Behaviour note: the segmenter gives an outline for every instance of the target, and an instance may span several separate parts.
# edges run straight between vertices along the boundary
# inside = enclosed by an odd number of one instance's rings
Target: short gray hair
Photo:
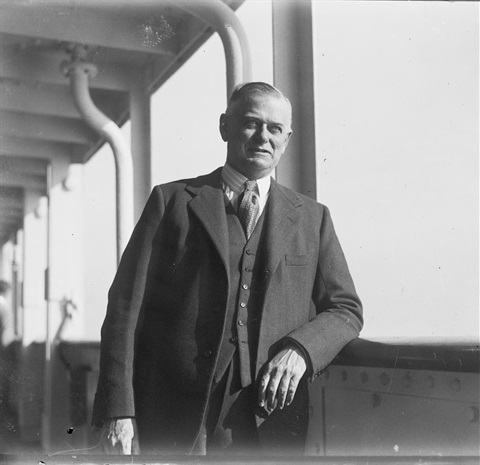
[[[263,82],[246,82],[248,83],[243,83],[236,86],[231,95],[228,104],[226,112],[227,115],[231,114],[231,110],[234,104],[248,96],[253,95],[267,95],[283,99],[287,102],[291,111],[291,104],[289,100],[280,90],[273,86],[267,83]]]

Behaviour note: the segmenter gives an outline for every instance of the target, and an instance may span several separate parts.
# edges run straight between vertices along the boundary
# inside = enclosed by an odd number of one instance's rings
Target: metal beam
[[[47,141],[36,141],[32,139],[23,139],[6,136],[2,136],[0,139],[0,155],[24,157],[39,159],[53,160],[65,158],[70,160],[71,156],[78,151],[86,151],[88,147],[75,144],[70,144]]]
[[[78,116],[67,87],[65,86],[42,86],[38,87],[30,86],[25,86],[1,83],[0,87],[1,105],[3,110],[22,112],[28,109],[28,112],[41,115],[49,115],[74,118]]]
[[[0,213],[1,225],[6,228],[11,228],[21,223],[21,222],[23,218],[23,211],[20,211],[17,216],[17,214],[14,216],[6,214],[4,214],[0,208]]]
[[[315,123],[314,100],[312,14],[312,5],[311,0],[299,2],[272,1],[273,20],[274,84],[286,94],[292,103],[293,111],[293,127],[294,131],[286,153],[282,158],[277,168],[277,180],[283,184],[295,190],[316,199]]]
[[[0,210],[6,209],[11,210],[19,210],[23,211],[23,196],[11,197],[5,197],[0,194]]]
[[[25,114],[14,112],[0,112],[0,134],[15,137],[20,137],[69,143],[83,144],[87,145],[95,142],[98,136],[79,119],[62,118],[51,116],[42,116]]]
[[[163,40],[149,40],[149,29],[148,18],[138,19],[138,16],[131,19],[121,15],[115,14],[116,9],[113,7],[108,11],[95,10],[62,5],[51,5],[41,2],[12,2],[12,4],[2,3],[2,13],[0,17],[0,32],[39,39],[117,49],[160,55],[175,55],[178,40],[173,37],[167,37]]]
[[[16,85],[12,83],[0,83],[0,100],[2,109],[7,111],[22,112],[27,111],[32,114],[57,116],[69,118],[78,118],[78,112],[74,105],[67,81],[65,86],[50,86],[44,85],[36,86]],[[92,92],[92,96],[98,106],[103,110],[105,109],[116,116],[121,106],[125,103],[127,96],[122,93],[116,92],[98,91]]]
[[[64,52],[54,51],[39,52],[32,50],[23,50],[17,46],[11,46],[0,50],[1,54],[0,79],[19,80],[27,80],[54,85],[68,85],[68,80],[60,71],[61,65],[68,57]],[[91,89],[105,89],[126,92],[128,92],[129,88],[130,76],[132,68],[120,63],[112,63],[96,62],[98,69],[98,74],[91,82]]]
[[[24,174],[39,176],[45,176],[48,162],[48,160],[37,159],[29,158],[25,158],[21,159],[17,157],[7,156],[0,156],[0,177],[11,172],[21,172]]]
[[[9,172],[8,176],[0,175],[0,186],[5,187],[19,187],[28,189],[32,189],[46,191],[46,176],[39,176],[27,175],[20,173]]]

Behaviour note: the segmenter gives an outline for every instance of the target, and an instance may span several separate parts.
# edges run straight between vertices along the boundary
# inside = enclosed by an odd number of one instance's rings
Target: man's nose
[[[261,141],[264,143],[268,142],[269,138],[268,135],[268,131],[267,126],[268,125],[264,124],[260,126],[259,126],[256,132],[256,137]]]

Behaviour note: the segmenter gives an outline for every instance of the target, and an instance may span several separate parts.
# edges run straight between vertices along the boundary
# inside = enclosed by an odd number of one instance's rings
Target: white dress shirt
[[[245,183],[248,179],[237,171],[227,164],[225,164],[222,171],[223,191],[224,189],[225,194],[235,210],[238,211],[238,199],[245,189]],[[271,179],[270,174],[257,180],[258,191],[257,195],[259,198],[259,212],[256,220],[260,217],[268,200],[271,183]]]

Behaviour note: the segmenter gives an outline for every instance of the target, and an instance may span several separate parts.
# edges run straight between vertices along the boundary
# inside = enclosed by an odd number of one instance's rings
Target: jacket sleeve
[[[308,362],[312,382],[317,377],[318,377],[343,347],[353,339],[357,337],[363,325],[362,305],[356,291],[346,260],[335,231],[328,208],[321,205],[323,212],[320,225],[318,262],[312,296],[312,300],[315,307],[316,316],[311,320],[288,335],[288,339],[295,343],[300,345],[309,358]]]
[[[106,315],[101,332],[100,371],[99,380],[94,402],[92,424],[100,427],[107,418],[135,417],[133,386],[133,368],[135,333],[141,307],[143,301],[153,242],[164,213],[164,201],[161,188],[157,186],[152,192],[123,254],[114,280],[108,294],[108,303]]]

